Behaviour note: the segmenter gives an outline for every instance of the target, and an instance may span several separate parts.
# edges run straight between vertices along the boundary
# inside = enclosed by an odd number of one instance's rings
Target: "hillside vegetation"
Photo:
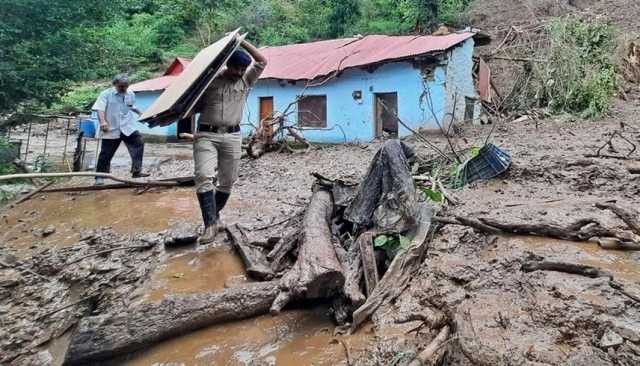
[[[424,30],[442,22],[458,22],[471,0],[98,0],[94,1],[72,0],[5,0],[0,3],[0,13],[4,15],[0,27],[0,112],[49,108],[59,111],[85,110],[104,83],[81,84],[87,81],[106,79],[116,73],[130,72],[135,80],[147,78],[175,56],[189,57],[230,30],[240,27],[249,34],[249,39],[259,45],[275,45],[373,33],[397,34]],[[71,89],[75,90],[70,96],[64,94]]]

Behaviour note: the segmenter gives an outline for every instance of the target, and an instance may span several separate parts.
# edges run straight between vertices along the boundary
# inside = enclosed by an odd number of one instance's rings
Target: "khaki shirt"
[[[253,62],[242,77],[238,79],[232,79],[222,76],[215,79],[203,95],[196,109],[200,114],[199,123],[209,125],[220,127],[225,126],[236,126],[240,124],[246,99],[249,92],[265,68],[266,64],[262,63]]]

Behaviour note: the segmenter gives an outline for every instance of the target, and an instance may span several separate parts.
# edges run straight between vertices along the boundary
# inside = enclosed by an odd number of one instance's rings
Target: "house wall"
[[[438,119],[442,121],[446,106],[446,66],[434,66],[431,77],[425,80],[420,69],[407,62],[383,64],[373,72],[357,69],[347,70],[337,78],[323,85],[307,89],[304,95],[327,95],[327,128],[320,130],[303,129],[303,134],[309,141],[325,143],[339,143],[355,141],[370,141],[375,138],[374,107],[374,93],[398,92],[398,117],[413,129],[422,128],[437,128],[433,115],[427,105],[425,98],[421,98],[425,82],[431,92],[434,112]],[[257,125],[260,97],[274,97],[274,110],[281,112],[301,93],[304,87],[304,82],[298,82],[293,85],[286,82],[274,80],[260,80],[249,94],[244,114],[242,130],[244,135],[248,135],[253,128],[249,124]],[[295,107],[288,119],[292,125],[297,122],[297,111]],[[412,132],[399,125],[399,136],[406,136]],[[356,101],[352,96],[353,91],[362,91],[362,98]]]
[[[447,53],[446,92],[447,113],[452,113],[455,105],[455,118],[460,123],[464,122],[465,107],[465,97],[473,99],[474,103],[474,115],[473,120],[478,121],[480,114],[480,109],[479,96],[476,90],[472,76],[473,66],[473,62],[474,42],[473,38],[469,38],[461,44],[451,49]],[[444,124],[447,124],[451,120],[450,115],[445,118]]]
[[[175,138],[177,135],[177,123],[173,123],[167,126],[150,128],[144,123],[136,122],[139,131],[144,134],[147,135],[161,136],[171,138]],[[149,108],[154,101],[160,96],[161,92],[160,91],[156,92],[136,92],[136,104],[140,111],[144,111]]]

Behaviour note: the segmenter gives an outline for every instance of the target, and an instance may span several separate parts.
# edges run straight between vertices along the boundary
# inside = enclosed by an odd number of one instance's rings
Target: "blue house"
[[[472,74],[473,69],[474,33],[466,32],[439,36],[384,36],[378,35],[322,41],[261,49],[270,63],[249,95],[243,118],[242,133],[246,137],[263,123],[286,111],[286,123],[297,127],[308,141],[322,143],[367,142],[384,135],[404,137],[419,129],[434,130],[448,127],[449,123],[473,122],[479,119],[480,105]],[[133,85],[139,107],[143,109],[161,94],[159,79]],[[163,135],[172,138],[187,125],[175,124],[167,127],[143,131],[147,133]],[[172,67],[177,63],[184,65],[189,60],[176,60]],[[174,75],[171,67],[163,77]]]

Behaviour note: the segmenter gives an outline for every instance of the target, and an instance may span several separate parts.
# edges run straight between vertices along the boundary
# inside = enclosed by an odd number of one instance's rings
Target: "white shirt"
[[[137,115],[130,109],[135,108],[135,94],[131,91],[127,91],[126,94],[119,94],[116,89],[113,87],[102,92],[92,107],[93,110],[105,112],[106,120],[110,127],[110,132],[100,132],[102,138],[107,139],[115,139],[120,138],[121,133],[128,137],[136,131],[135,123],[137,120]]]

